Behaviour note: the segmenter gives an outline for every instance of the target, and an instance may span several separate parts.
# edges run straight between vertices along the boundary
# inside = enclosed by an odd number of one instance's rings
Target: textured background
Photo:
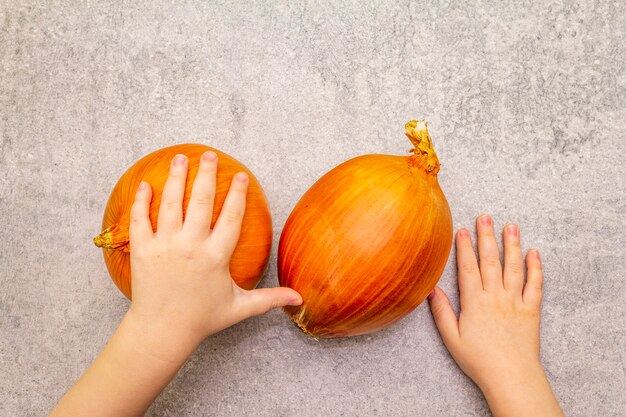
[[[499,228],[506,222],[520,223],[525,248],[537,246],[545,259],[546,283],[542,322],[543,361],[567,416],[623,416],[626,409],[625,349],[626,277],[625,47],[626,9],[621,1],[391,2],[276,2],[126,1],[0,1],[0,213],[2,240],[0,247],[0,416],[37,416],[45,414],[90,363],[112,333],[129,305],[108,278],[100,252],[92,245],[108,195],[119,176],[135,160],[154,149],[190,140],[216,146],[247,164],[264,185],[274,215],[276,244],[284,221],[299,197],[320,175],[347,158],[366,153],[405,154],[410,146],[401,128],[409,118],[427,118],[443,166],[439,177],[452,209],[455,227],[470,226],[480,212],[492,212]],[[442,344],[425,304],[400,323],[372,336],[320,343],[304,338],[280,311],[246,321],[205,341],[147,414],[155,416],[376,416],[486,416],[490,413],[478,390],[455,365]],[[457,305],[455,264],[451,259],[440,283]],[[276,286],[275,247],[270,267],[261,285]]]

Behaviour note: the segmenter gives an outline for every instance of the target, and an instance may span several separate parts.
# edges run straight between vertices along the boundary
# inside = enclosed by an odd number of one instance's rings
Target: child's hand
[[[503,233],[504,247],[504,272],[501,265],[491,217],[486,215],[478,218],[476,222],[480,268],[473,249],[469,233],[465,228],[459,231],[456,238],[458,273],[461,310],[458,321],[445,293],[437,287],[429,297],[430,306],[438,329],[449,352],[464,372],[473,379],[485,395],[495,416],[562,416],[561,411],[552,393],[540,362],[539,351],[539,328],[543,278],[539,253],[535,250],[529,251],[526,257],[527,278],[524,284],[524,262],[520,245],[519,230],[514,224],[506,226]]]
[[[216,176],[218,161],[215,153],[208,151],[202,157],[184,220],[182,206],[189,161],[184,155],[178,155],[173,159],[168,179],[164,187],[158,219],[157,232],[153,233],[148,215],[151,199],[151,190],[148,184],[142,183],[138,190],[131,212],[130,239],[133,301],[130,312],[145,321],[147,325],[158,326],[192,344],[196,344],[207,336],[252,316],[264,313],[273,308],[288,305],[298,305],[303,301],[298,293],[288,288],[270,288],[247,291],[237,286],[230,276],[229,263],[238,240],[245,207],[249,179],[243,171],[234,177],[228,194],[214,229],[210,229],[216,185]]]
[[[131,307],[113,336],[92,365],[52,410],[50,416],[92,416],[97,417],[142,416],[161,390],[168,384],[199,342],[207,336],[251,316],[263,313],[275,307],[300,304],[302,300],[298,293],[288,288],[273,288],[245,291],[234,283],[229,272],[230,259],[238,240],[245,207],[248,179],[244,172],[235,176],[215,227],[210,230],[216,184],[217,158],[214,152],[206,152],[201,159],[185,218],[183,223],[182,205],[188,166],[187,157],[180,155],[175,157],[163,192],[156,234],[152,229],[148,214],[151,201],[151,186],[141,183],[132,208],[130,230],[132,285],[133,298]]]

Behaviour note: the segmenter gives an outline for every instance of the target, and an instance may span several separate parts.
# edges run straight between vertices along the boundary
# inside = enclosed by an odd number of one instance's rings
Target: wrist
[[[124,317],[119,329],[123,330],[127,339],[139,353],[147,354],[161,361],[181,364],[185,362],[201,341],[192,333],[172,323],[144,316],[137,312],[131,307]]]
[[[506,395],[511,392],[518,392],[521,388],[538,381],[546,380],[545,374],[541,363],[537,361],[525,364],[521,364],[518,366],[501,369],[496,369],[490,370],[484,378],[477,378],[475,381],[478,386],[486,397]]]
[[[537,362],[513,369],[508,369],[499,373],[497,378],[490,378],[489,381],[478,384],[485,397],[494,416],[497,417],[514,415],[524,417],[563,416],[541,364]]]

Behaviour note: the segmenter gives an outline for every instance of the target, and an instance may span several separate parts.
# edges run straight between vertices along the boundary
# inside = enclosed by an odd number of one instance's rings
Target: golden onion
[[[219,167],[217,175],[215,200],[211,227],[213,227],[222,207],[233,177],[237,172],[244,171],[250,178],[245,212],[239,240],[230,263],[230,272],[235,282],[244,289],[253,289],[258,283],[267,265],[272,241],[272,228],[270,211],[264,192],[254,175],[242,164],[228,155],[216,149],[201,144],[183,144],[160,149],[142,158],[124,173],[112,191],[106,207],[102,223],[102,232],[93,239],[96,246],[103,248],[104,259],[111,277],[117,286],[127,297],[131,298],[130,248],[128,231],[130,211],[138,185],[142,181],[149,183],[154,191],[150,211],[150,218],[155,232],[159,212],[161,196],[169,171],[172,158],[177,154],[183,154],[188,157],[189,167],[183,204],[183,214],[188,203],[193,183],[198,170],[200,158],[204,152],[211,150],[216,153],[219,159]]]
[[[317,338],[332,338],[366,334],[382,329],[401,319],[418,306],[434,288],[445,267],[452,243],[452,219],[448,204],[436,178],[440,167],[425,121],[412,121],[406,124],[406,134],[414,146],[411,156],[373,155],[359,156],[336,167],[322,177],[307,191],[294,208],[285,225],[280,240],[278,254],[278,271],[280,284],[298,291],[305,300],[301,306],[285,307],[285,311],[303,332]]]

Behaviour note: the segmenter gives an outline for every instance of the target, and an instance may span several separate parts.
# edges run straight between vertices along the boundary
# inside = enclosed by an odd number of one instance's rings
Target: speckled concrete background
[[[623,416],[626,409],[625,347],[626,209],[625,3],[620,1],[392,2],[282,2],[120,1],[1,1],[0,12],[0,217],[3,225],[0,252],[0,416],[43,416],[89,364],[112,333],[129,304],[109,280],[100,253],[90,242],[98,230],[106,199],[118,177],[135,160],[154,149],[181,142],[197,141],[215,146],[245,162],[262,181],[273,209],[276,244],[284,221],[301,194],[322,174],[345,159],[364,153],[404,154],[410,148],[401,128],[409,118],[427,118],[442,164],[440,182],[450,201],[455,227],[470,226],[480,212],[493,212],[498,227],[509,221],[521,224],[524,246],[541,249],[547,274],[542,324],[542,358],[567,416]],[[303,337],[280,311],[246,321],[205,341],[150,411],[150,416],[489,416],[489,411],[477,388],[456,367],[440,340],[425,304],[398,325],[368,337],[318,343]],[[451,259],[440,283],[457,305],[455,265]],[[276,286],[275,257],[262,285]]]

